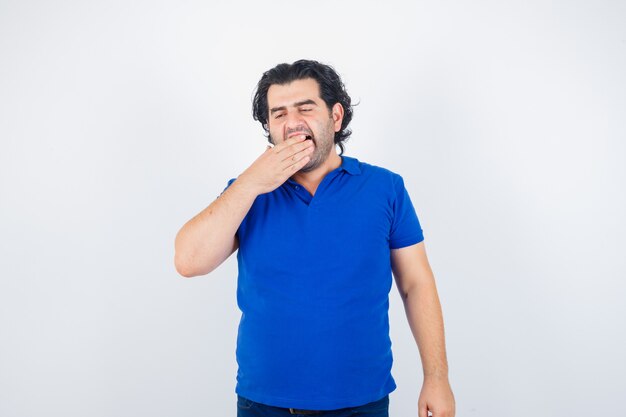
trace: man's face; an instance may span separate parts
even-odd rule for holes
[[[267,96],[269,113],[268,120],[269,133],[271,142],[275,145],[279,144],[291,137],[304,134],[311,136],[315,146],[310,161],[299,171],[309,172],[322,164],[334,149],[334,133],[340,130],[343,116],[343,108],[338,102],[330,110],[321,98],[317,81],[311,78],[306,78],[283,85],[274,84],[270,86]]]

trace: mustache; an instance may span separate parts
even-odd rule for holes
[[[301,131],[299,130],[297,131],[292,131],[285,134],[284,140],[288,140],[287,139],[288,136],[294,133],[301,133],[305,134],[306,138],[304,139],[309,140],[313,140],[315,143],[314,137],[311,132],[305,130]],[[276,145],[276,143],[274,139],[271,134],[268,134],[268,141],[274,145]]]
[[[299,133],[304,134],[312,138],[313,136],[311,131],[307,130],[294,130],[292,131],[287,131],[286,133],[286,137],[288,137],[293,134],[295,133]]]

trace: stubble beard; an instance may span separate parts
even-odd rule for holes
[[[333,123],[329,121],[329,123],[320,134],[319,136],[314,138],[315,148],[313,154],[311,154],[309,162],[302,168],[298,171],[304,173],[312,171],[322,165],[328,158],[332,149],[334,148],[334,137],[335,133],[333,127]]]
[[[310,159],[308,163],[297,172],[306,173],[312,171],[322,165],[329,157],[331,150],[335,147],[334,138],[335,134],[333,121],[330,118],[328,123],[322,130],[319,135],[313,138],[315,146],[314,152],[310,155]],[[269,138],[270,143],[277,145],[270,133]]]

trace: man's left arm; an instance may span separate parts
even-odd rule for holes
[[[427,417],[429,410],[434,417],[455,417],[455,402],[448,378],[448,368],[446,356],[443,320],[441,307],[436,287],[435,280],[426,255],[424,241],[410,246],[391,250],[391,264],[398,289],[402,298],[409,325],[418,347],[421,359],[424,376],[423,384],[418,403],[418,417]]]

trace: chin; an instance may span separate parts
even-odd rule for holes
[[[313,170],[319,166],[320,165],[317,165],[307,164],[298,171],[298,172],[305,173],[309,172]]]
[[[316,159],[316,160],[309,161],[306,165],[299,170],[299,172],[306,173],[314,170],[320,166],[323,162],[324,161],[320,160]]]

